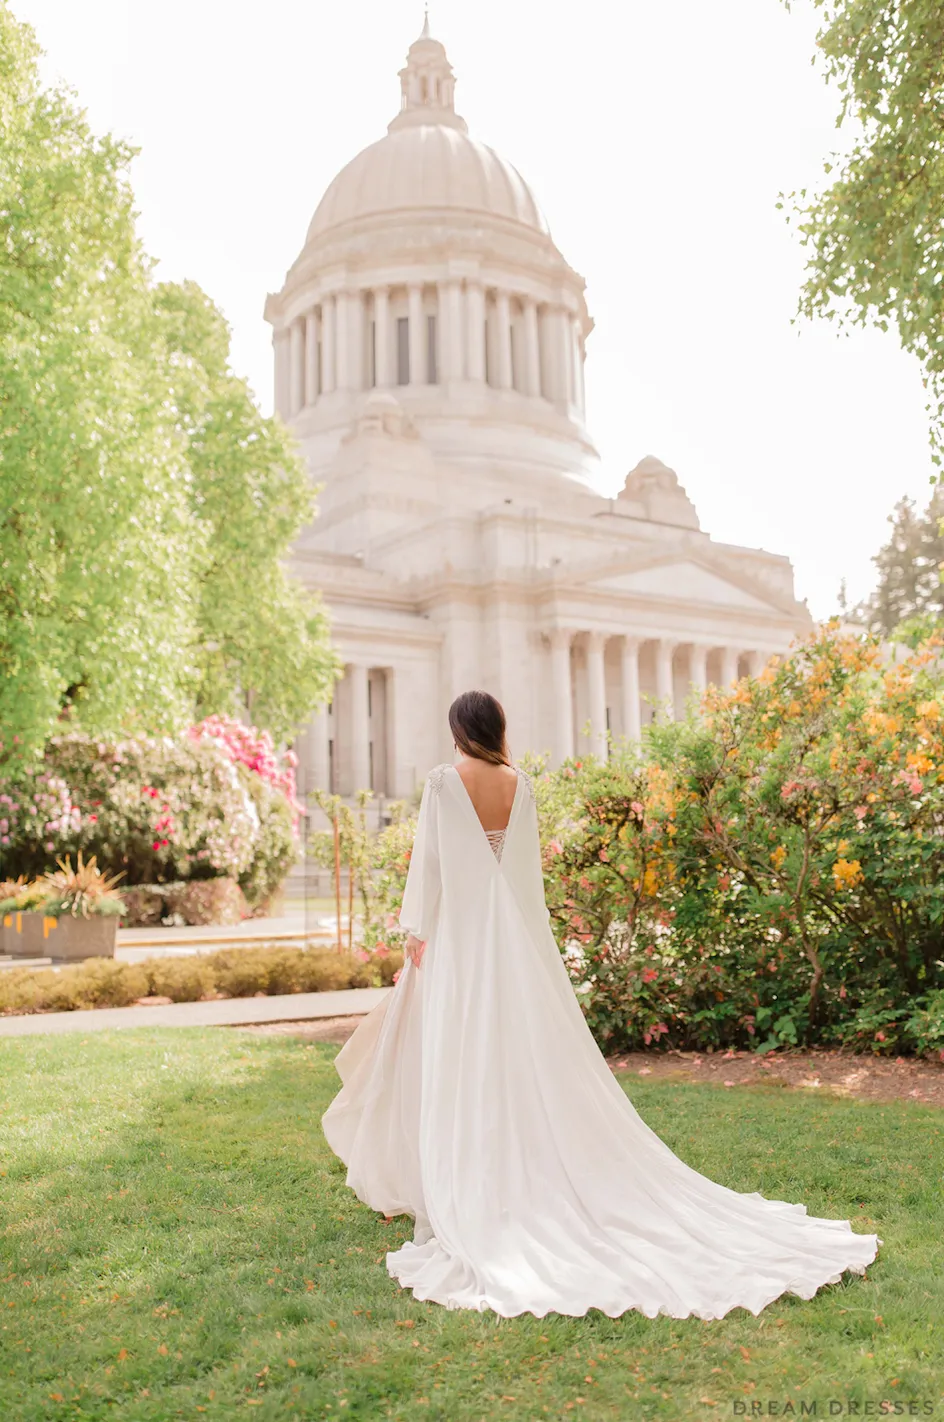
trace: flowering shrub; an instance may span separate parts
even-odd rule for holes
[[[609,1050],[651,1046],[703,1049],[821,1044],[885,1052],[944,1052],[944,674],[935,644],[924,645],[898,665],[884,666],[875,642],[844,637],[831,626],[734,688],[711,691],[683,720],[649,727],[643,750],[617,744],[605,764],[588,755],[551,772],[539,759],[528,763],[535,784],[550,921],[582,1007],[598,1042]],[[396,922],[415,824],[405,816],[371,841],[349,810],[342,820],[343,857],[353,854],[366,944],[401,942]],[[320,850],[324,863],[333,863],[333,841],[327,834]]]
[[[275,753],[270,733],[266,730],[259,731],[232,718],[214,714],[190,729],[189,736],[198,741],[209,741],[219,746],[234,764],[242,766],[261,781],[272,787],[283,796],[291,811],[293,828],[297,827],[298,820],[304,809],[297,800],[295,773],[298,763],[296,754],[290,750],[279,756]]]
[[[41,874],[67,853],[93,854],[106,872],[123,874],[122,886],[223,877],[238,880],[251,904],[268,896],[284,876],[297,854],[293,818],[297,809],[282,786],[294,791],[294,765],[278,763],[265,738],[252,733],[234,750],[235,738],[201,731],[178,740],[142,737],[111,744],[76,733],[52,739],[41,763],[21,769],[0,788],[0,824],[7,824],[0,838],[0,866],[4,876]]]
[[[547,896],[554,929],[597,1040],[615,1047],[655,1044],[696,1047],[831,1043],[881,1051],[928,1050],[941,1017],[935,993],[944,986],[944,680],[933,648],[925,646],[900,665],[883,668],[876,645],[828,629],[729,691],[712,690],[684,720],[650,728],[644,762],[618,746],[608,765],[576,761],[536,779],[542,816]]]

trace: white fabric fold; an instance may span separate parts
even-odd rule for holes
[[[593,1307],[615,1317],[630,1309],[654,1316],[720,1318],[737,1306],[756,1314],[785,1292],[808,1298],[848,1270],[862,1274],[882,1243],[877,1235],[854,1233],[850,1221],[810,1217],[805,1206],[729,1190],[688,1167],[643,1121],[611,1072],[589,1030],[553,936],[544,899],[535,806],[529,783],[521,774],[500,860],[496,858],[456,769],[434,770],[426,783],[400,922],[428,943],[419,970],[407,959],[394,990],[364,1020],[334,1059],[343,1085],[322,1119],[327,1141],[347,1167],[347,1183],[363,1202],[386,1215],[407,1214],[415,1220],[414,1239],[386,1256],[388,1272],[419,1299],[507,1316],[524,1313],[582,1315]]]

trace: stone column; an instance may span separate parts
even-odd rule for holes
[[[409,382],[411,386],[425,385],[427,381],[425,332],[423,328],[423,296],[422,287],[418,285],[411,285],[408,290]]]
[[[692,686],[700,695],[707,689],[707,667],[708,647],[697,643],[691,645],[689,674]]]
[[[447,355],[447,380],[454,381],[462,380],[464,374],[463,339],[462,285],[460,280],[451,280],[446,286],[448,314],[445,347]]]
[[[274,403],[276,411],[282,418],[288,418],[290,414],[290,338],[288,329],[284,328],[273,333],[274,368]]]
[[[351,754],[352,793],[356,794],[358,790],[370,788],[370,751],[369,746],[370,732],[368,708],[368,668],[357,664],[351,664],[345,669],[350,681]]]
[[[641,738],[641,715],[639,669],[639,638],[624,636],[621,663],[622,673],[623,723],[624,735],[629,739],[638,742]]]
[[[721,682],[723,687],[728,687],[738,680],[738,649],[726,646],[722,650]]]
[[[359,290],[351,293],[349,299],[349,352],[350,388],[356,391],[363,389],[366,383],[365,374],[366,327],[364,293]]]
[[[571,667],[571,653],[572,633],[567,629],[557,628],[550,633],[554,722],[554,752],[555,764],[559,765],[574,754],[574,738]]]
[[[373,294],[374,312],[374,345],[375,383],[377,387],[388,387],[393,383],[391,369],[392,351],[388,288],[382,287],[376,289]]]
[[[538,315],[536,303],[530,299],[525,302],[524,312],[525,381],[524,386],[526,393],[532,397],[541,395],[540,347],[539,342]]]
[[[764,669],[769,659],[769,653],[757,649],[753,649],[748,653],[749,659],[750,671],[751,677],[757,677]]]
[[[486,371],[485,345],[485,295],[483,287],[477,282],[469,282],[466,287],[466,327],[467,349],[467,372],[469,380],[479,384],[484,384]]]
[[[335,299],[335,376],[336,388],[340,391],[348,391],[351,387],[350,341],[351,329],[350,297],[348,292],[338,292]]]
[[[586,647],[589,716],[591,727],[591,750],[602,760],[607,760],[606,695],[604,652],[607,637],[601,633],[590,633],[587,638]]]
[[[573,351],[573,359],[572,364],[573,378],[572,404],[584,415],[583,400],[583,347],[581,343],[580,316],[574,316],[570,322],[570,331],[572,331]]]
[[[497,329],[497,386],[502,389],[509,389],[512,385],[511,321],[509,295],[500,289],[496,294],[495,310]]]
[[[676,642],[661,638],[657,645],[656,667],[657,677],[657,697],[662,706],[667,719],[674,719],[675,710],[674,703],[673,654],[676,646]]]
[[[295,415],[303,408],[305,397],[305,322],[300,318],[292,322],[290,338],[290,414]]]
[[[314,789],[329,790],[329,731],[327,705],[319,708],[312,716],[302,738],[299,759],[299,791],[307,794]]]
[[[316,403],[319,392],[319,359],[318,344],[319,326],[317,311],[313,309],[307,313],[305,320],[306,341],[305,356],[305,404],[310,407]]]
[[[336,302],[334,296],[329,296],[322,301],[322,376],[321,383],[322,393],[331,393],[337,388],[336,371]]]
[[[544,373],[543,385],[546,398],[557,404],[567,401],[567,392],[564,327],[565,313],[561,308],[545,307],[543,313],[541,339]]]

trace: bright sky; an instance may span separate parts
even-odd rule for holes
[[[904,492],[927,502],[930,470],[920,369],[899,350],[896,335],[869,331],[842,337],[829,322],[793,324],[804,252],[775,205],[779,191],[819,187],[822,159],[846,139],[835,131],[838,93],[811,64],[817,20],[806,0],[788,13],[780,0],[673,0],[672,4],[591,0],[567,6],[530,0],[432,0],[431,31],[444,42],[457,76],[457,105],[474,134],[510,159],[532,185],[565,258],[585,276],[595,328],[587,351],[588,420],[603,459],[602,489],[614,491],[641,457],[652,452],[676,469],[713,538],[788,554],[794,562],[797,591],[817,617],[831,614],[844,575],[853,601],[872,586],[871,556],[886,538],[886,515]],[[398,71],[423,22],[420,0],[167,0],[156,6],[127,0],[11,0],[16,15],[32,24],[47,55],[46,73],[74,86],[96,130],[110,130],[141,147],[134,174],[142,237],[166,278],[195,278],[221,307],[233,328],[234,363],[271,410],[271,343],[262,313],[266,292],[279,289],[325,186],[351,156],[384,133],[399,104]]]

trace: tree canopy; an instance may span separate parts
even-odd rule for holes
[[[159,285],[136,233],[128,145],[94,134],[71,94],[39,83],[36,40],[0,0],[0,716],[1,758],[33,752],[65,718],[99,734],[170,730],[192,716],[250,708],[254,721],[285,738],[328,692],[335,668],[320,603],[288,578],[282,561],[297,531],[314,513],[312,488],[288,433],[277,420],[262,417],[248,388],[229,368],[229,328],[198,287]]]
[[[939,572],[944,562],[944,535],[941,530],[944,507],[944,491],[936,489],[926,508],[920,511],[911,498],[900,499],[888,519],[891,529],[890,537],[873,559],[878,575],[876,588],[855,610],[853,618],[865,624],[870,631],[905,641],[914,641],[928,634],[944,620],[944,585]]]
[[[850,123],[859,129],[849,154],[824,163],[832,183],[816,196],[804,190],[790,195],[809,254],[800,304],[803,314],[889,329],[896,326],[903,347],[920,359],[928,396],[932,458],[940,466],[944,449],[944,233],[940,222],[944,204],[944,9],[938,0],[812,0],[824,19],[816,41],[825,62],[827,79],[836,83],[842,100],[836,126]]]

